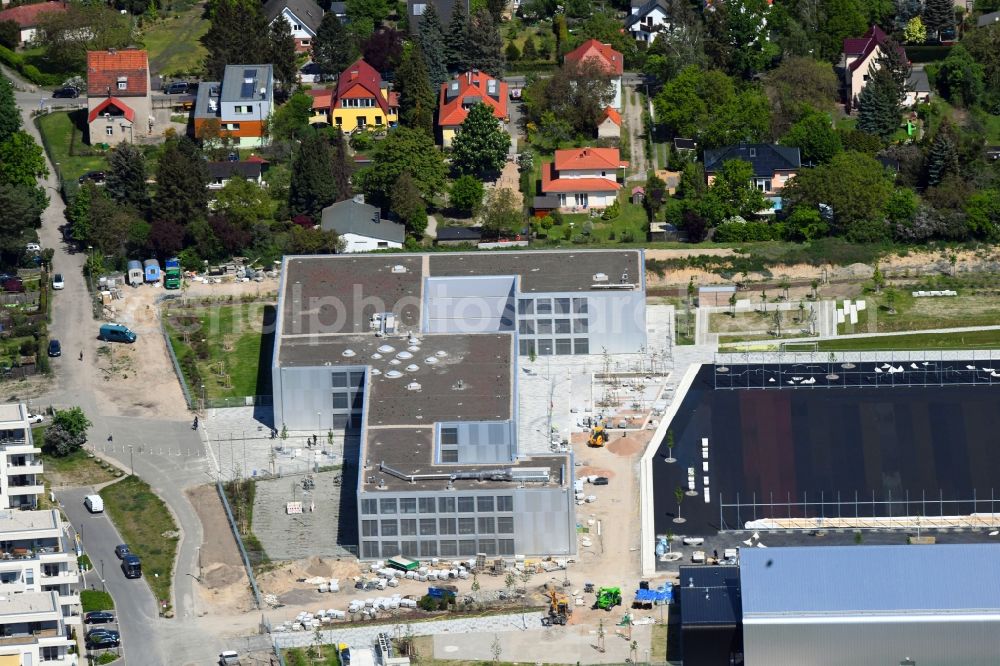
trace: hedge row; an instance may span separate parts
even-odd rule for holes
[[[49,74],[43,74],[36,66],[26,63],[23,56],[5,47],[0,46],[0,61],[14,69],[24,77],[36,85],[43,86],[56,86],[62,84],[62,77]]]

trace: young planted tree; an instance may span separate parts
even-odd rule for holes
[[[683,523],[687,520],[681,516],[681,505],[684,499],[685,494],[681,486],[677,485],[674,490],[674,495],[677,505],[677,514],[673,521],[675,523]]]
[[[781,328],[783,321],[783,313],[779,306],[775,310],[773,314],[773,322],[775,327],[776,337],[781,337]]]
[[[675,436],[673,430],[669,429],[666,434],[666,443],[668,450],[668,456],[665,460],[665,462],[670,463],[676,462],[676,459],[672,456],[672,451],[675,445]]]
[[[885,285],[885,278],[878,264],[875,264],[873,271],[873,282],[875,287],[876,293],[880,293],[882,289]]]
[[[762,306],[762,310],[765,314],[767,311],[767,299],[766,290],[762,290],[760,295]]]
[[[735,293],[730,296],[729,300],[730,310],[730,316],[735,319],[736,314],[735,309],[737,301],[736,293]]]
[[[812,292],[812,299],[817,301],[818,297],[818,293],[819,279],[813,279],[810,284]]]

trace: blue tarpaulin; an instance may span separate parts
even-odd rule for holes
[[[635,601],[641,603],[666,604],[672,603],[672,584],[666,584],[657,589],[640,589],[636,591]]]

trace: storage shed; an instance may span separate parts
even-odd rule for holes
[[[127,265],[127,280],[129,284],[134,286],[143,284],[144,280],[144,275],[143,266],[141,262],[137,260],[130,260]]]
[[[161,271],[159,263],[156,259],[149,259],[143,262],[145,280],[147,283],[152,282],[158,282],[161,278]]]

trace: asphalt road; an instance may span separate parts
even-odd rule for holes
[[[91,514],[83,504],[84,496],[94,493],[92,488],[77,488],[56,492],[56,496],[68,518],[80,536],[83,547],[95,568],[88,576],[88,586],[100,589],[102,575],[106,589],[114,599],[117,619],[122,638],[121,649],[127,663],[137,664],[148,663],[140,655],[149,655],[149,626],[159,621],[155,599],[144,578],[130,580],[125,578],[114,550],[115,546],[124,541],[106,514]]]
[[[215,662],[226,641],[198,626],[199,611],[193,576],[198,574],[197,554],[204,537],[201,524],[183,489],[212,481],[212,468],[199,434],[191,429],[188,421],[117,417],[91,388],[92,376],[77,358],[81,350],[87,358],[95,358],[97,346],[95,321],[83,271],[87,254],[64,242],[60,228],[65,222],[65,206],[60,196],[54,170],[46,155],[50,175],[40,182],[49,196],[49,203],[43,214],[39,236],[43,247],[54,249],[53,268],[64,275],[65,287],[54,295],[49,335],[63,342],[63,356],[51,360],[55,378],[51,392],[36,402],[59,407],[80,406],[92,422],[90,447],[96,442],[99,455],[116,460],[124,470],[134,466],[135,474],[148,483],[170,507],[181,533],[173,587],[175,619],[160,619],[156,612],[154,599],[145,584],[127,581],[132,586],[121,589],[108,587],[120,610],[135,602],[138,621],[122,621],[122,644],[133,646],[127,653],[126,663],[138,666],[198,666]],[[24,129],[41,144],[41,138],[29,115],[51,93],[26,84],[7,68],[1,68],[16,85],[15,97],[22,112]],[[121,541],[105,517],[83,522],[84,540],[97,550],[106,550],[114,559],[113,546]],[[89,515],[70,513],[74,506],[83,512],[82,497],[88,493],[83,490],[65,502],[72,524]],[[88,525],[104,522],[110,528],[105,537],[92,541],[87,532]],[[130,599],[138,587],[148,596],[149,604],[140,612],[137,601]],[[119,570],[115,561],[113,571],[105,557],[109,581]],[[114,449],[104,444],[108,433],[114,433]],[[81,99],[55,101],[77,104]],[[119,602],[119,591],[127,596]]]

